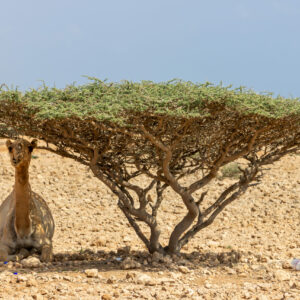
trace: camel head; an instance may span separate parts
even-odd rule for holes
[[[13,142],[9,140],[6,141],[6,145],[8,149],[12,166],[16,168],[20,166],[29,166],[31,158],[31,154],[34,148],[36,148],[37,144],[37,140],[33,139],[30,143],[26,140],[22,139],[19,139]]]

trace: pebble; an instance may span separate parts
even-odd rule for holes
[[[32,294],[32,299],[37,300],[42,300],[45,298],[40,294],[34,294],[33,296]]]
[[[282,281],[286,281],[290,280],[291,276],[290,273],[289,273],[286,271],[280,270],[276,270],[274,273],[275,278],[277,278],[277,279]]]
[[[151,285],[156,285],[157,282],[153,278],[146,274],[138,274],[135,280],[136,283],[139,284],[143,284],[153,286]]]
[[[204,286],[206,287],[204,288],[210,289],[212,286],[212,284],[211,284],[207,282],[207,284],[206,282]]]
[[[85,273],[87,277],[91,278],[95,278],[98,277],[98,270],[96,269],[87,269],[83,272]]]
[[[17,282],[26,282],[28,279],[26,276],[22,275],[18,275],[17,278]]]
[[[179,266],[178,269],[181,273],[186,274],[190,273],[191,272],[190,269],[185,266]]]
[[[41,261],[36,257],[29,257],[27,258],[22,260],[21,263],[23,267],[34,268],[41,267],[42,265]]]
[[[162,262],[164,258],[163,254],[160,253],[156,251],[152,254],[152,262]]]
[[[141,268],[141,264],[138,262],[129,257],[127,257],[120,263],[120,267],[124,270],[132,269],[136,269]]]

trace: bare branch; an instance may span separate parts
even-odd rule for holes
[[[133,228],[138,236],[144,243],[149,250],[150,244],[150,243],[146,237],[143,233],[140,228],[136,222],[131,216],[127,209],[126,208],[122,203],[120,200],[118,203],[118,205],[130,224]]]

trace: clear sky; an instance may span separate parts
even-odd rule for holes
[[[79,84],[87,82],[83,75],[93,76],[111,81],[119,81],[123,79],[135,81],[145,80],[164,81],[176,78],[198,82],[209,81],[215,83],[233,84],[235,88],[242,85],[257,91],[269,91],[286,96],[300,97],[300,0],[105,0],[53,0],[49,1],[33,0],[0,0],[0,82],[26,89],[40,85],[40,80],[44,80],[47,85],[61,87],[74,82]]]

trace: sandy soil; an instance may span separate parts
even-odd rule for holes
[[[249,189],[247,193],[228,207],[211,226],[204,230],[184,248],[181,257],[162,257],[149,255],[117,207],[115,196],[83,166],[73,161],[42,151],[36,151],[30,167],[30,178],[32,189],[44,197],[51,209],[56,223],[56,231],[53,239],[55,259],[51,264],[43,264],[36,268],[25,267],[18,262],[0,265],[0,299],[175,299],[300,299],[300,271],[293,270],[290,266],[290,261],[295,257],[300,258],[300,156],[288,156],[266,169],[262,183]],[[167,191],[165,200],[161,208],[159,219],[164,231],[162,243],[165,242],[173,226],[185,212],[182,204],[171,191]],[[0,204],[12,189],[14,178],[14,171],[9,162],[3,140],[0,140]],[[217,195],[231,179],[217,180],[213,183],[215,187],[210,197]]]

